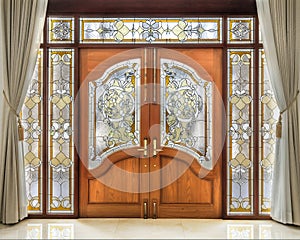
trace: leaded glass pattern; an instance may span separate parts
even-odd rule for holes
[[[48,42],[51,43],[73,43],[74,41],[74,18],[63,18],[49,17],[48,20]]]
[[[227,118],[228,122],[227,147],[227,158],[228,164],[227,168],[228,184],[228,204],[228,214],[252,214],[253,212],[253,157],[253,130],[252,126],[253,106],[253,50],[238,50],[232,49],[228,51],[228,91],[227,89],[228,99],[227,108],[228,114]]]
[[[270,82],[264,50],[260,50],[260,55],[259,53],[260,61],[260,69],[259,88],[260,92],[259,105],[260,103],[259,111],[260,135],[259,146],[260,150],[259,165],[259,208],[260,214],[269,214],[271,209],[271,192],[273,172],[273,167],[275,155],[276,131],[276,126],[277,120],[279,116],[279,110],[275,101],[273,93],[271,89]]]
[[[254,41],[254,18],[228,18],[228,40],[227,38],[228,43],[253,43]]]
[[[207,43],[211,42],[214,43],[218,43],[222,42],[222,18],[117,18],[80,18],[80,27],[81,31],[80,40],[81,43],[131,43],[201,43],[199,42]]]
[[[33,75],[24,103],[21,114],[22,118],[22,124],[24,128],[24,139],[23,143],[25,166],[26,188],[28,204],[28,211],[31,213],[42,213],[42,178],[43,180],[42,169],[43,162],[42,158],[43,148],[43,143],[42,139],[43,131],[43,75],[43,53],[41,49],[38,53],[38,57]]]
[[[48,194],[47,212],[51,213],[55,212],[72,213],[74,208],[73,204],[74,198],[73,200],[74,189],[73,185],[74,171],[74,162],[73,121],[74,87],[74,50],[70,49],[49,49],[49,82],[48,87],[49,91],[48,120]]]
[[[211,153],[212,147],[212,83],[201,78],[196,74],[195,70],[182,63],[168,59],[161,59],[160,65],[161,77],[161,145],[181,150],[190,154],[196,158],[200,164],[209,169],[213,168],[212,167]]]
[[[115,152],[126,148],[140,145],[140,94],[139,87],[140,85],[141,59],[132,59],[127,61],[118,63],[107,69],[103,75],[98,79],[89,83],[89,168],[92,169],[100,165],[106,157]]]

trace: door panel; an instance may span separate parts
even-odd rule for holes
[[[122,176],[119,173],[117,178],[115,177],[116,171],[112,170],[105,171],[104,177],[113,181],[112,184],[120,186],[120,188],[128,189],[128,192],[119,191],[111,188],[96,179],[89,179],[88,184],[89,199],[89,203],[139,203],[139,197],[138,193],[132,193],[136,191],[136,187],[139,186],[139,178],[135,177],[126,177],[126,175]],[[117,167],[129,172],[139,172],[139,158],[131,158],[129,159],[125,159],[114,164]]]
[[[205,203],[212,203],[212,199],[213,199],[211,190],[213,182],[207,178],[202,180],[197,176],[189,169],[187,169],[182,176],[178,178],[178,180],[172,183],[166,187],[160,190],[160,204],[183,203],[190,203],[194,204]],[[184,162],[176,160],[176,164],[171,167],[174,169],[170,169],[170,173],[180,173],[180,170],[185,167]],[[173,159],[165,156],[161,156],[160,159],[163,167],[169,164]],[[168,178],[171,176],[167,175],[165,176],[160,176],[163,178]],[[166,179],[165,181],[170,181],[170,179]]]
[[[152,139],[157,138],[161,144],[158,148],[162,150],[157,155],[150,158],[150,171],[162,172],[159,176],[152,173],[150,179],[150,187],[154,183],[160,182],[160,189],[150,192],[151,212],[156,212],[156,217],[172,217],[215,218],[221,217],[222,204],[221,199],[221,156],[222,144],[222,71],[222,49],[178,49],[171,53],[167,50],[160,48],[157,52],[157,74],[160,80],[161,88],[155,88],[159,97],[160,107],[155,104],[150,105],[150,112],[156,112],[160,110],[160,115],[150,116],[150,126],[160,125],[152,135]],[[205,100],[206,92],[206,87],[213,80],[215,84],[211,88],[210,97]]]
[[[150,48],[137,50],[115,49],[85,49],[80,51],[80,75],[82,86],[86,82],[94,84],[94,88],[107,84],[105,88],[110,93],[106,95],[100,89],[93,101],[88,87],[80,93],[80,150],[82,163],[80,169],[80,217],[145,217],[173,217],[216,218],[221,217],[221,157],[215,154],[222,150],[222,108],[215,92],[217,89],[222,95],[222,49],[177,49],[171,50]],[[139,65],[139,76],[133,76],[125,67],[131,58]],[[131,76],[129,83],[134,85],[136,93],[124,88],[119,84]],[[129,103],[135,97],[136,101],[135,109],[120,107],[123,101]],[[206,92],[212,80],[216,84],[210,90],[210,95]],[[91,101],[98,109],[90,111],[88,107]],[[126,126],[135,135],[124,135]],[[121,112],[125,112],[132,117],[126,118]],[[93,115],[102,117],[94,117],[96,124],[89,116]],[[108,120],[110,127],[103,131]],[[112,119],[103,120],[105,114]],[[91,155],[91,144],[94,150],[95,154]],[[172,76],[172,71],[176,71],[176,77]],[[144,152],[144,141],[148,149]],[[93,158],[99,162],[91,164]],[[114,58],[109,58],[115,54],[119,54]],[[139,77],[140,84],[135,84]],[[96,67],[101,62],[101,68]],[[114,82],[114,77],[119,80]]]
[[[85,49],[80,51],[80,78],[81,82],[80,99],[80,143],[79,141],[81,162],[80,171],[80,217],[143,217],[143,200],[149,198],[148,188],[149,180],[148,172],[149,158],[144,158],[141,144],[144,140],[149,123],[148,117],[149,107],[145,104],[140,108],[145,98],[144,93],[140,90],[145,83],[140,80],[145,78],[142,69],[144,62],[143,55],[141,50],[131,52],[126,49],[99,50],[91,49]]]

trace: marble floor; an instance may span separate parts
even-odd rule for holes
[[[102,219],[88,218],[90,219],[77,219],[73,220],[67,219],[28,219],[23,221],[18,224],[9,226],[0,224],[0,239],[165,239],[208,239],[212,238],[217,239],[300,239],[300,227],[288,226],[272,221],[227,220],[195,219]]]

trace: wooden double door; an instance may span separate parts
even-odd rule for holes
[[[222,93],[222,49],[171,49],[139,48],[137,49],[84,49],[80,50],[80,80],[81,84],[79,113],[80,117],[79,140],[80,158],[80,217],[120,217],[169,218],[221,218],[222,200],[221,168],[222,128],[222,109],[219,97]]]

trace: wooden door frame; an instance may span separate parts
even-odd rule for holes
[[[43,73],[44,85],[46,86],[48,82],[48,48],[72,48],[75,52],[75,73],[75,95],[79,88],[79,50],[85,48],[132,48],[149,47],[149,44],[142,44],[138,45],[130,44],[79,44],[79,16],[93,17],[97,16],[118,17],[157,17],[202,17],[223,17],[223,36],[224,42],[219,44],[153,44],[154,47],[179,48],[223,48],[223,101],[227,101],[227,50],[231,48],[249,48],[254,49],[256,55],[254,70],[254,94],[256,97],[254,100],[254,115],[258,117],[258,101],[257,96],[259,95],[258,82],[259,77],[258,52],[263,47],[259,40],[259,26],[256,7],[255,0],[245,0],[242,5],[239,0],[232,0],[229,4],[227,0],[213,0],[210,4],[206,4],[207,0],[197,0],[199,3],[196,7],[192,4],[188,4],[183,0],[177,0],[173,1],[171,7],[166,12],[166,8],[158,7],[161,2],[160,0],[149,1],[143,0],[140,5],[136,5],[136,1],[130,0],[114,1],[114,7],[106,1],[102,0],[89,0],[85,1],[77,0],[49,0],[47,16],[70,16],[75,17],[75,44],[51,44],[46,41],[48,36],[47,27],[47,21],[45,22],[44,33],[44,43],[40,45],[44,55],[43,65],[44,67]],[[226,23],[228,17],[255,17],[255,39],[254,44],[227,44]],[[79,215],[79,193],[79,157],[75,148],[74,161],[74,214],[71,215],[47,214],[47,198],[43,197],[43,212],[40,214],[30,214],[29,218],[77,218]],[[227,216],[227,160],[226,142],[223,148],[222,181],[223,188],[222,197],[222,215],[224,219],[270,219],[270,216],[260,216],[258,210],[259,206],[258,197],[254,199],[254,214],[250,216]],[[258,158],[258,141],[259,137],[258,132],[259,129],[257,117],[255,117],[254,126],[254,185],[253,194],[257,196],[259,192],[258,171],[259,167]],[[47,164],[43,164],[43,168],[42,172],[44,177],[43,187],[44,196],[47,195]],[[47,151],[43,150],[43,162],[47,163]],[[47,88],[44,87],[43,93],[46,100],[48,97]],[[44,133],[43,140],[44,145],[47,146],[47,135]],[[42,111],[47,112],[47,106],[44,102]],[[47,113],[43,117],[43,122],[47,123]],[[115,8],[122,5],[122,8]],[[74,138],[78,137],[75,133]],[[141,12],[141,4],[143,11]]]

